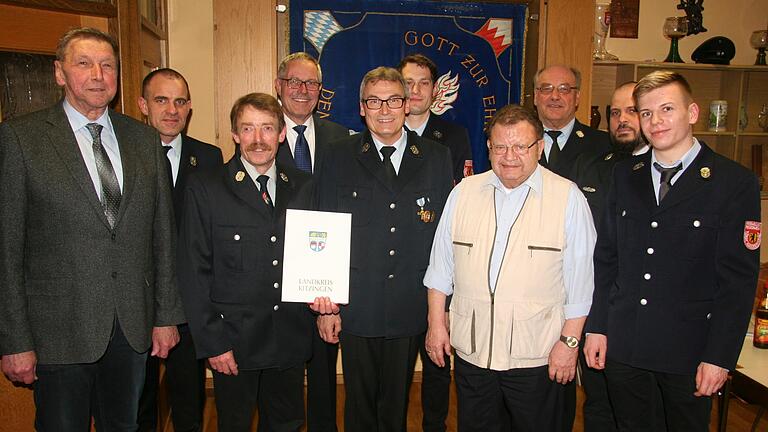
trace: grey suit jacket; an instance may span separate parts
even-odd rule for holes
[[[174,244],[175,238],[171,199],[158,133],[130,118],[110,110],[109,114],[119,144],[124,176],[122,199],[114,229],[110,229],[61,103],[55,106],[0,124],[0,299],[0,355],[34,350],[41,364],[63,364],[94,362],[105,352],[116,319],[119,323],[128,341],[138,353],[150,347],[152,327],[177,324],[185,321],[175,282]]]

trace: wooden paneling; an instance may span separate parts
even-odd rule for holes
[[[592,36],[594,24],[595,0],[547,0],[546,5],[546,16],[542,33],[543,53],[544,62],[539,61],[539,65],[549,65],[562,64],[578,68],[582,73],[580,104],[576,117],[583,123],[589,124],[592,63]]]
[[[277,35],[276,0],[255,1],[249,0],[214,0],[213,6],[214,24],[214,67],[215,93],[216,143],[222,150],[225,161],[231,157],[234,151],[230,130],[229,112],[234,101],[241,96],[251,92],[260,92],[274,94],[273,81],[277,68]]]
[[[79,15],[41,10],[38,10],[0,4],[0,50],[15,51],[45,54],[51,54],[55,53],[57,42],[61,35],[71,28],[81,26],[81,20]]]
[[[15,386],[4,376],[0,376],[0,430],[7,431],[26,431],[33,430],[33,425],[35,410],[32,391],[29,387],[20,387]]]
[[[116,7],[109,2],[101,2],[82,0],[0,0],[0,4],[6,4],[51,11],[64,12],[76,14],[81,14],[93,16],[110,17],[115,17],[117,13]]]

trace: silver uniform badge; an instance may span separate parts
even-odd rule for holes
[[[592,193],[596,192],[596,189],[592,187],[588,186],[584,186],[583,188],[582,186],[582,190],[586,192]]]
[[[438,139],[441,139],[443,135],[442,132],[436,130],[433,132],[433,136]]]
[[[290,181],[289,180],[286,174],[281,172],[279,175],[282,181],[286,182]]]
[[[197,165],[197,158],[194,156],[190,156],[189,160],[189,164],[194,167],[198,166]]]
[[[644,163],[643,162],[639,162],[633,166],[633,170],[635,171],[643,167],[644,165]]]

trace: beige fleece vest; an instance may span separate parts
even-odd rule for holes
[[[542,183],[541,193],[530,189],[520,213],[511,229],[498,278],[495,293],[491,293],[489,278],[490,259],[497,228],[495,214],[494,187],[490,185],[491,171],[463,179],[461,192],[456,204],[452,227],[452,243],[455,267],[454,278],[454,293],[450,308],[450,335],[451,343],[461,358],[479,367],[497,370],[541,366],[547,364],[550,350],[559,339],[564,321],[564,308],[565,294],[562,269],[565,240],[565,218],[570,182],[541,167]]]

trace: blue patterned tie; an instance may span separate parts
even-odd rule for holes
[[[309,146],[304,133],[307,127],[304,125],[298,125],[293,128],[297,133],[298,135],[295,145],[294,154],[295,163],[297,168],[311,174],[312,172],[312,164]]]
[[[114,170],[106,151],[103,146],[100,134],[103,128],[102,126],[96,123],[88,123],[86,126],[92,137],[93,141],[93,149],[97,170],[102,188],[101,199],[101,203],[110,228],[114,228],[118,213],[121,199],[121,190]]]

